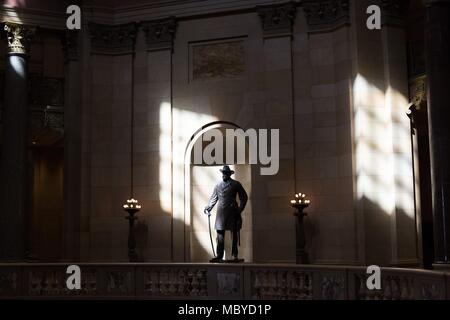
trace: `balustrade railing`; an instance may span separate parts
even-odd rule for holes
[[[18,298],[33,299],[53,298],[68,299],[88,299],[111,298],[134,299],[233,299],[336,300],[342,299],[359,300],[400,300],[423,299],[450,299],[450,273],[414,269],[392,268],[381,268],[381,290],[369,290],[366,284],[368,276],[365,267],[274,264],[218,264],[166,263],[137,263],[131,264],[125,263],[107,264],[83,263],[77,264],[81,270],[81,290],[69,290],[66,285],[68,264],[37,264],[27,263],[17,264],[5,263],[0,265],[0,299]]]

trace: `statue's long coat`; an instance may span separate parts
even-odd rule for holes
[[[218,204],[215,225],[215,230],[229,230],[231,231],[235,229],[240,230],[242,226],[242,222],[241,213],[244,209],[248,199],[247,193],[239,182],[230,178],[228,181],[220,181],[215,187],[212,195],[206,208],[210,212],[218,201]],[[240,202],[238,207],[236,199],[238,195]]]

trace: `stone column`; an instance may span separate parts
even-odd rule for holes
[[[144,197],[137,192],[136,183],[134,178],[138,177],[135,165],[131,156],[136,142],[132,135],[132,127],[135,123],[132,119],[134,104],[133,83],[133,70],[137,29],[137,23],[131,23],[116,25],[97,24],[90,22],[88,27],[90,38],[90,57],[83,56],[83,65],[88,62],[90,70],[83,68],[83,76],[88,75],[90,79],[83,78],[90,83],[89,88],[83,86],[83,94],[85,89],[90,91],[90,101],[87,101],[85,113],[89,120],[85,124],[88,128],[82,143],[88,145],[83,155],[87,160],[83,169],[86,174],[86,180],[83,184],[83,195],[82,220],[81,227],[86,236],[83,235],[82,247],[89,243],[89,259],[116,261],[128,261],[128,254],[127,237],[129,230],[122,206],[125,201],[131,197],[136,197],[142,204],[142,209],[137,217],[141,222],[141,216],[147,211],[147,205]],[[89,217],[84,213],[84,206],[89,212]]]
[[[142,135],[136,137],[136,141],[149,141],[152,137],[148,134],[155,130],[159,130],[159,150],[154,150],[148,153],[150,161],[145,164],[151,175],[158,178],[144,183],[150,188],[160,188],[159,199],[155,199],[149,203],[151,208],[149,219],[149,229],[148,240],[150,257],[155,257],[159,252],[159,259],[171,261],[184,261],[184,226],[180,210],[174,210],[172,192],[173,181],[172,168],[173,156],[172,139],[172,62],[173,42],[177,27],[177,21],[172,17],[162,19],[142,22],[142,28],[145,33],[146,53],[146,77],[145,90],[147,97],[146,111],[154,116],[152,121],[142,124],[136,128]],[[171,241],[171,252],[165,251]],[[135,150],[140,153],[145,150]]]
[[[273,176],[262,176],[257,173],[252,176],[252,183],[268,185],[267,202],[271,208],[265,212],[266,216],[254,215],[254,221],[276,221],[272,219],[280,220],[277,233],[280,241],[276,243],[270,243],[264,235],[272,226],[265,223],[254,222],[261,227],[253,229],[254,239],[263,239],[267,241],[256,245],[254,251],[254,261],[293,261],[295,257],[295,241],[294,218],[280,217],[280,214],[290,215],[288,196],[295,193],[295,131],[293,117],[294,110],[293,99],[293,91],[292,30],[297,10],[294,3],[258,7],[258,14],[262,22],[263,40],[263,49],[264,65],[260,67],[264,73],[265,107],[261,114],[266,121],[266,125],[262,124],[261,128],[280,129],[280,138],[279,142],[280,152],[279,156],[280,165],[279,172],[285,172],[284,176],[279,175]],[[268,256],[266,251],[260,249],[266,247],[273,247],[272,255]],[[282,208],[286,206],[284,213],[278,212],[276,208]]]
[[[3,113],[3,152],[1,172],[1,182],[3,186],[1,199],[0,222],[0,260],[21,260],[25,259],[26,241],[26,218],[27,198],[26,194],[27,186],[26,182],[27,172],[27,54],[31,38],[34,32],[34,28],[16,24],[6,23],[3,29],[6,31],[8,44],[5,70],[5,103]]]
[[[427,64],[426,69],[428,84],[428,112],[431,167],[432,197],[434,228],[435,261],[437,265],[450,265],[450,128],[448,120],[450,116],[448,97],[448,84],[450,77],[450,0],[428,0],[426,14],[426,56]]]
[[[416,215],[414,204],[414,194],[413,163],[410,139],[410,124],[406,113],[408,109],[408,85],[407,54],[404,16],[406,12],[406,2],[397,0],[383,1],[382,11],[381,47],[384,68],[383,69],[384,90],[385,108],[390,114],[388,121],[388,127],[391,132],[392,145],[389,151],[393,167],[392,175],[389,179],[393,182],[393,208],[390,218],[390,247],[391,251],[390,264],[398,266],[415,265],[419,264],[417,244]]]
[[[81,92],[79,52],[78,45],[80,41],[80,33],[76,31],[67,31],[64,36],[63,43],[65,55],[65,88],[64,111],[64,130],[65,134],[64,155],[64,218],[63,251],[63,259],[66,260],[78,261],[80,257],[80,235],[81,201]]]

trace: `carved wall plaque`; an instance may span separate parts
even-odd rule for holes
[[[239,41],[220,42],[212,43],[194,44],[191,46],[192,60],[191,64],[192,68],[191,80],[205,80],[217,78],[230,78],[242,75],[245,71],[245,52],[244,41],[238,40]]]

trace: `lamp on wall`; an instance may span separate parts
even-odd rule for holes
[[[307,253],[305,249],[306,242],[305,235],[304,223],[303,218],[308,215],[303,211],[310,205],[310,200],[305,197],[307,195],[300,193],[295,194],[295,198],[290,201],[292,207],[296,209],[294,216],[296,216],[296,264],[308,264],[309,262]]]
[[[125,204],[123,206],[124,210],[129,214],[126,218],[129,222],[129,228],[128,247],[128,251],[129,261],[132,262],[136,262],[138,259],[136,251],[136,242],[134,232],[134,222],[137,218],[134,215],[141,209],[141,205],[138,204],[138,200],[132,198],[127,200]]]

